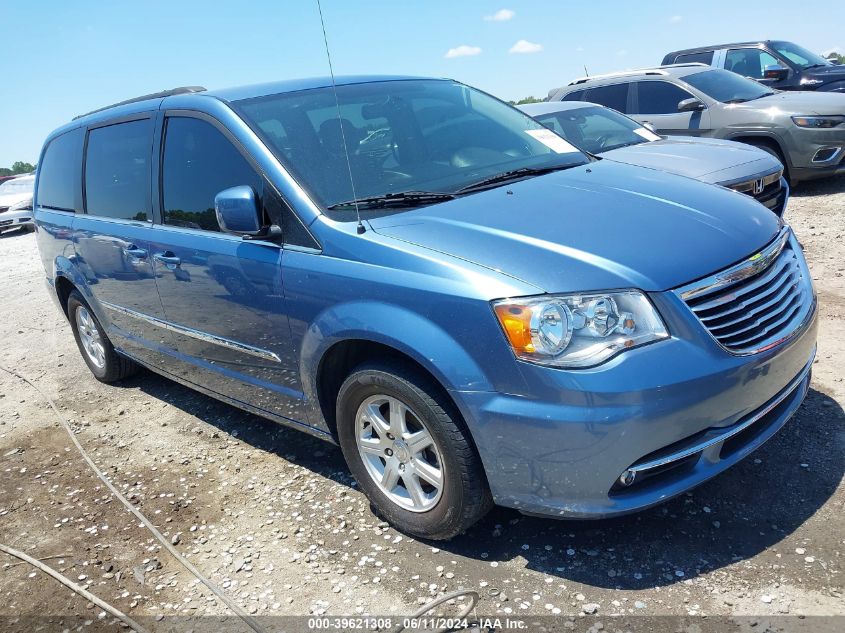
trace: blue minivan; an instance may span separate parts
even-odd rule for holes
[[[746,195],[677,176],[588,156],[528,116],[487,94],[451,80],[402,77],[350,77],[293,81],[214,91],[186,87],[135,99],[79,117],[50,135],[40,157],[34,204],[38,242],[50,293],[67,316],[83,358],[99,381],[121,381],[142,366],[248,411],[338,443],[351,471],[378,513],[406,533],[430,539],[448,539],[468,528],[495,503],[526,513],[577,518],[605,517],[650,507],[707,480],[748,455],[780,429],[800,405],[808,389],[816,342],[816,297],[801,249],[789,225]]]

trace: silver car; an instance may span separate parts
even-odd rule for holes
[[[35,174],[29,174],[4,181],[0,186],[0,233],[9,230],[23,228],[30,230],[34,228],[32,202],[35,178]]]
[[[785,165],[788,179],[793,182],[845,173],[845,95],[826,92],[780,92],[728,71],[697,63],[666,66],[578,79],[549,93],[549,101],[590,101],[616,109],[643,123],[651,123],[660,134],[708,137],[733,140],[752,144],[773,154]]]
[[[588,102],[563,101],[532,104],[519,106],[522,110],[578,147],[607,159],[677,174],[720,185],[751,195],[779,216],[783,215],[790,189],[782,177],[783,166],[774,156],[750,145],[722,140],[687,137],[663,137],[630,118],[612,109]]]

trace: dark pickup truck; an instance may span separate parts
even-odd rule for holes
[[[756,80],[779,90],[813,90],[845,93],[845,67],[788,41],[767,40],[700,47],[672,52],[663,58],[663,65],[682,63],[698,62],[725,69]]]

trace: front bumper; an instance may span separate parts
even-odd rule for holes
[[[27,226],[34,226],[33,213],[33,209],[19,209],[21,210],[7,211],[0,214],[0,232],[7,230],[15,229]]]
[[[747,356],[730,354],[715,341],[673,292],[652,295],[672,334],[670,339],[632,350],[592,370],[566,371],[517,362],[523,383],[531,389],[522,393],[457,392],[453,394],[464,414],[482,459],[495,502],[527,513],[572,518],[600,518],[637,511],[662,502],[708,480],[738,462],[775,434],[796,412],[808,390],[817,332],[815,297],[807,317],[789,340],[773,348]],[[619,477],[628,470],[636,470],[633,485],[622,486]]]
[[[790,170],[790,176],[792,180],[807,180],[838,175],[845,172],[845,129],[841,125],[836,128],[825,130],[795,129],[787,140],[787,148],[789,152]]]

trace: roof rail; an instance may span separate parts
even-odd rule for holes
[[[185,86],[148,94],[111,104],[74,117],[73,120],[76,120],[86,116],[124,105],[154,99],[158,99],[174,95],[188,94],[206,91],[206,88],[201,86]]]
[[[570,86],[585,83],[591,80],[618,77],[641,75],[667,75],[666,69],[690,67],[706,67],[709,65],[698,62],[690,62],[688,63],[678,63],[631,70],[608,73],[600,75],[587,76],[576,79],[567,84]]]

